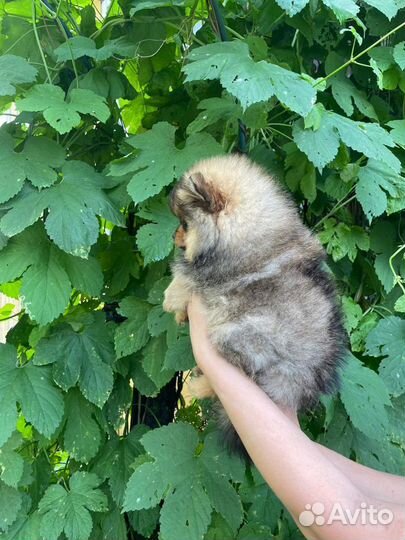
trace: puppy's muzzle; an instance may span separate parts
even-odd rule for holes
[[[186,233],[183,227],[183,226],[180,225],[174,234],[174,241],[175,245],[179,248],[184,249],[186,248]]]

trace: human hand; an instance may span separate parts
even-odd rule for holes
[[[220,358],[220,357],[210,342],[207,325],[205,307],[198,295],[194,294],[193,295],[187,307],[190,331],[190,336],[192,344],[194,356],[197,364],[203,371]]]

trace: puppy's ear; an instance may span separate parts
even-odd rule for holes
[[[225,196],[211,183],[206,181],[206,180],[202,174],[198,172],[193,174],[188,178],[189,182],[187,186],[188,194],[190,197],[190,204],[201,209],[210,214],[217,214],[225,208],[226,202]]]

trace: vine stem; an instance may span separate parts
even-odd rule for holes
[[[381,43],[390,36],[392,35],[405,26],[405,22],[403,22],[387,33],[376,41],[371,45],[353,57],[353,56],[346,62],[326,76],[318,80],[314,85],[314,88],[321,83],[326,81],[335,75],[340,72],[353,63],[355,63],[358,59]]]
[[[5,318],[0,319],[0,323],[4,322],[5,321],[9,320],[18,316],[22,314],[24,312],[22,311],[19,312],[13,315],[9,316]]]
[[[336,203],[336,204],[329,213],[324,216],[319,222],[315,224],[314,229],[318,228],[321,224],[325,222],[328,218],[335,214],[336,212],[347,204],[356,199],[356,195],[352,195],[349,199],[345,200],[343,199],[348,196],[346,194],[345,197]]]
[[[32,0],[32,15],[33,29],[38,48],[39,48],[40,53],[43,63],[49,84],[52,84],[52,79],[50,75],[50,73],[46,60],[44,52],[41,45],[39,35],[37,30],[36,21],[36,11],[35,0]]]
[[[393,261],[395,257],[405,250],[405,245],[402,245],[401,247],[397,249],[389,259],[389,266],[392,273],[394,277],[394,283],[398,285],[401,289],[403,294],[405,295],[405,288],[402,282],[402,281],[401,277],[397,274],[393,266]]]

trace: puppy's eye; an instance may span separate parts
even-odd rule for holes
[[[187,222],[183,221],[181,221],[181,225],[184,231],[186,232],[188,230],[188,226]]]

